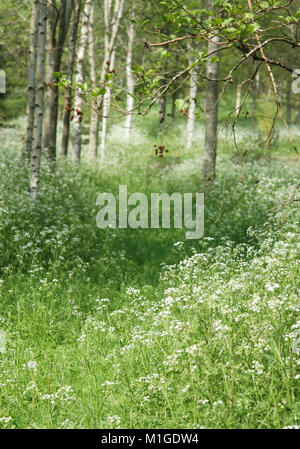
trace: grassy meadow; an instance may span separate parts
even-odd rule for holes
[[[162,135],[157,135],[157,111],[152,111],[143,123],[137,120],[131,141],[124,144],[122,122],[111,126],[105,160],[92,165],[86,157],[86,145],[80,168],[73,167],[70,163],[59,161],[54,171],[43,159],[40,196],[34,206],[30,200],[27,169],[20,157],[25,120],[19,117],[0,129],[2,148],[0,156],[0,327],[5,343],[0,351],[0,428],[273,428],[300,427],[300,340],[299,203],[291,200],[300,197],[295,190],[299,180],[299,159],[289,145],[286,131],[281,128],[268,151],[260,145],[259,138],[245,119],[236,128],[236,146],[230,128],[220,127],[216,184],[205,195],[205,236],[199,240],[185,240],[185,229],[100,229],[96,227],[97,194],[105,191],[117,194],[120,184],[126,184],[129,192],[201,192],[203,124],[198,122],[192,150],[185,149],[183,120],[169,121]],[[165,145],[169,152],[161,160],[155,156],[154,145]],[[292,129],[296,144],[300,142],[300,130]]]

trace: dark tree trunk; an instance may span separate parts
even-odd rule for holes
[[[48,74],[52,79],[51,87],[48,92],[46,99],[47,103],[44,128],[44,148],[47,149],[47,155],[51,161],[55,162],[56,158],[56,142],[57,132],[58,110],[59,93],[58,86],[55,85],[58,80],[52,73],[60,72],[61,62],[65,40],[69,25],[69,19],[66,13],[70,11],[68,3],[73,0],[62,0],[60,5],[59,16],[56,20],[59,20],[58,37],[56,41],[56,25],[53,30],[52,44],[53,48],[51,50],[53,52],[51,64],[48,70]]]
[[[67,157],[70,134],[70,126],[71,110],[73,101],[72,88],[65,88],[64,105],[64,109],[63,130],[62,139],[61,155],[64,159]],[[75,60],[77,35],[81,9],[81,0],[76,0],[72,30],[70,38],[70,44],[68,70],[67,79],[72,82],[73,77]]]

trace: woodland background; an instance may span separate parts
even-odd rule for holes
[[[300,112],[299,1],[111,0],[2,0],[0,7],[0,68],[6,72],[6,93],[0,93],[0,428],[299,428],[300,412],[299,385],[300,346],[299,295],[299,179]],[[120,185],[128,185],[128,192],[205,193],[205,236],[197,241],[185,240],[185,229],[98,229],[96,199],[99,192],[117,193]]]

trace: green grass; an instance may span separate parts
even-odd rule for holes
[[[27,188],[28,176],[26,168],[19,158],[23,123],[20,119],[14,128],[4,130],[6,143],[0,155],[0,327],[6,334],[6,352],[0,352],[0,427],[13,428],[279,428],[300,425],[299,379],[299,208],[293,203],[280,207],[292,194],[298,182],[299,166],[292,159],[283,133],[277,146],[266,158],[258,149],[256,141],[245,125],[237,130],[243,157],[235,152],[233,144],[224,134],[220,135],[217,183],[205,196],[205,237],[197,241],[184,240],[185,230],[101,230],[96,227],[96,193],[106,191],[117,193],[119,184],[128,184],[128,192],[197,192],[201,187],[201,126],[196,132],[195,146],[190,152],[185,149],[180,120],[166,127],[163,136],[156,136],[155,110],[143,123],[144,132],[136,130],[130,145],[122,144],[122,131],[117,124],[111,131],[105,164],[93,166],[84,160],[80,169],[59,162],[55,174],[43,163],[40,196],[35,206],[31,205]],[[153,144],[165,144],[170,151],[163,161],[155,160]]]

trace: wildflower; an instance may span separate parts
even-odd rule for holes
[[[112,416],[108,416],[107,419],[107,423],[110,427],[121,428],[119,427],[120,425],[120,421],[121,423],[120,417],[118,415],[114,415]]]
[[[215,401],[213,404],[213,406],[223,405],[223,401],[221,400],[217,400],[219,401]]]
[[[269,292],[273,292],[281,286],[277,283],[273,284],[267,283],[265,286],[266,290],[271,291]]]
[[[183,244],[183,242],[179,241],[175,243],[172,245],[175,247],[181,247]]]
[[[27,364],[28,369],[30,369],[34,371],[35,373],[37,369],[37,363],[34,361],[29,361]]]
[[[78,343],[84,343],[86,341],[86,337],[88,337],[84,334],[82,334],[77,340]]]
[[[198,403],[202,405],[205,405],[209,403],[209,400],[207,399],[202,399],[198,400]]]
[[[0,422],[2,422],[6,424],[7,424],[13,419],[10,417],[2,417],[1,419],[0,417]]]

